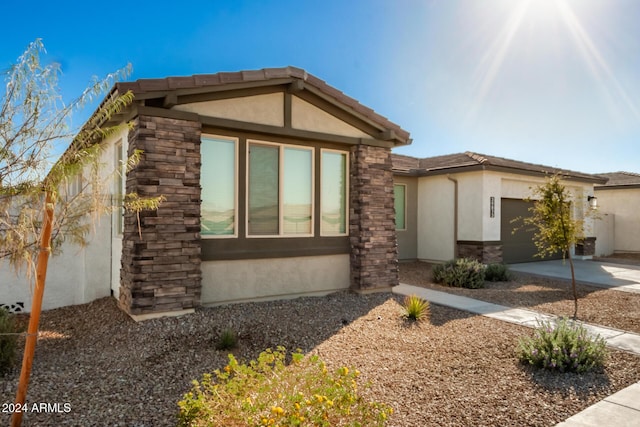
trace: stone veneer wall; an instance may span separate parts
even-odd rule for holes
[[[485,242],[479,241],[475,242],[467,241],[457,241],[458,253],[457,258],[471,258],[486,264],[496,263],[500,263],[503,261],[502,246],[500,242]]]
[[[596,237],[585,237],[583,241],[576,244],[575,247],[575,254],[578,256],[591,256],[595,255]]]
[[[180,311],[193,308],[199,304],[201,290],[200,223],[200,143],[201,125],[197,122],[146,116],[138,116],[129,135],[129,156],[136,149],[143,150],[142,161],[127,175],[126,193],[136,192],[140,197],[164,195],[166,200],[157,211],[145,211],[140,214],[141,227],[139,231],[135,213],[126,213],[124,220],[123,249],[121,271],[120,306],[131,315],[140,315]]]
[[[396,237],[392,167],[390,150],[386,148],[358,145],[351,148],[350,165],[350,209],[349,213],[351,254],[351,287],[357,291],[365,291],[388,288],[398,284],[398,257]]]

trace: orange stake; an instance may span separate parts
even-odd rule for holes
[[[13,413],[11,427],[20,427],[26,400],[27,389],[33,361],[37,339],[38,329],[44,291],[48,261],[51,250],[51,239],[54,211],[54,206],[53,199],[49,191],[47,192],[45,201],[43,226],[41,234],[40,249],[38,256],[36,270],[36,283],[25,346],[22,366],[15,403],[17,411]]]

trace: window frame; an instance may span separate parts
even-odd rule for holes
[[[200,237],[203,239],[237,239],[239,235],[238,228],[239,223],[238,219],[239,213],[239,167],[240,163],[239,154],[239,138],[237,137],[221,135],[206,133],[202,133],[200,138],[201,146],[206,138],[231,142],[234,144],[234,189],[234,207],[233,234],[222,234],[218,235],[210,234],[202,234],[202,224],[200,230]],[[200,165],[200,184],[201,188],[205,187],[202,178],[202,171],[205,164],[201,148],[200,153],[201,157]],[[200,211],[200,219],[202,222],[202,204],[201,202]]]
[[[250,239],[279,238],[309,238],[315,236],[315,188],[316,184],[315,169],[315,163],[316,149],[311,146],[282,143],[250,138],[246,138],[245,192],[245,211],[244,215],[245,229],[245,238]],[[278,234],[251,235],[249,231],[249,211],[250,207],[249,198],[250,193],[249,189],[250,181],[250,150],[251,144],[278,147]],[[311,206],[310,233],[290,234],[285,234],[284,229],[284,173],[286,165],[284,161],[286,148],[308,151],[311,155],[310,163],[311,191],[310,196]]]
[[[345,232],[336,234],[323,232],[322,211],[323,213],[322,204],[322,194],[320,194],[320,200],[319,213],[320,217],[319,226],[319,233],[321,237],[344,237],[350,235],[349,224],[350,224],[349,217],[350,195],[350,151],[328,148],[320,148],[320,171],[319,175],[320,183],[320,190],[322,193],[323,183],[323,154],[328,152],[331,153],[337,153],[345,156],[345,176],[344,180],[345,186],[345,210],[344,214],[345,220]]]
[[[407,184],[403,183],[394,183],[394,209],[395,219],[396,231],[407,231]],[[398,213],[395,209],[395,201],[396,197],[395,192],[395,188],[396,186],[404,188],[403,193],[404,198],[403,203],[403,220],[404,228],[397,228],[397,219]]]

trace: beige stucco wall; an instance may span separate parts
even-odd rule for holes
[[[348,254],[320,256],[267,259],[218,261],[202,261],[202,287],[201,304],[206,305],[223,304],[236,302],[286,298],[307,295],[322,295],[350,288],[350,267]]]
[[[86,303],[110,295],[112,278],[112,268],[117,262],[118,280],[120,258],[112,259],[111,215],[106,215],[97,219],[91,229],[88,239],[88,245],[81,247],[65,243],[60,254],[50,257],[48,267],[42,309],[47,310],[72,305]],[[0,261],[0,303],[9,304],[24,302],[26,312],[30,311],[33,297],[33,279],[28,278],[25,269],[16,274],[6,261]],[[111,173],[114,169],[115,159],[113,148],[115,141],[127,135],[127,129],[105,141],[106,148],[101,158],[102,165],[101,176],[107,191],[111,191],[113,186],[113,177]]]
[[[417,225],[417,249],[418,259],[429,261],[448,260],[454,257],[455,240],[454,225],[454,183],[441,174],[437,176],[424,177],[418,178]]]
[[[614,238],[614,251],[619,252],[640,252],[640,188],[631,188],[629,189],[599,189],[596,193],[599,209],[602,214],[606,213],[615,215]]]
[[[294,96],[292,99],[292,127],[296,129],[360,138],[370,138],[370,136],[357,128],[343,121],[306,101]]]
[[[273,93],[271,94],[256,95],[229,99],[207,101],[185,104],[175,105],[173,109],[182,111],[198,113],[205,116],[221,118],[281,127],[284,126],[284,93]]]
[[[475,241],[481,242],[501,241],[501,198],[523,199],[532,196],[532,188],[545,182],[545,178],[495,171],[474,171],[422,177],[418,178],[417,205],[417,250],[418,258],[423,260],[444,261],[454,258],[455,241]],[[574,200],[574,216],[582,218],[587,207],[587,195],[593,195],[593,184],[572,182],[562,182],[571,193]],[[457,234],[454,230],[455,214],[455,181],[458,187],[458,219]],[[587,235],[592,236],[594,232],[592,220],[586,220]],[[491,197],[494,197],[494,217],[490,215]],[[399,238],[399,246],[403,242]]]

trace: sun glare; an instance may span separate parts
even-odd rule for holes
[[[466,122],[473,121],[485,103],[505,65],[505,61],[512,52],[531,54],[535,51],[551,51],[559,49],[559,39],[567,40],[565,54],[580,58],[592,81],[599,91],[612,117],[619,117],[621,107],[628,109],[636,119],[640,119],[640,112],[634,101],[630,98],[591,36],[572,7],[585,7],[583,2],[578,3],[567,0],[512,0],[508,2],[498,2],[495,6],[502,6],[507,14],[500,27],[496,29],[496,35],[489,43],[475,71],[476,81],[473,99]],[[560,55],[554,58],[559,62],[565,59]],[[589,11],[580,9],[584,14]],[[494,11],[487,9],[488,14]]]

